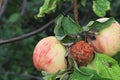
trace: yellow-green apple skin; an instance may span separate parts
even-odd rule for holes
[[[120,51],[120,26],[118,22],[116,22],[118,21],[114,22],[108,27],[99,32],[99,33],[100,34],[96,35],[96,39],[91,42],[97,52],[100,52],[105,54],[109,56],[113,56],[118,52]],[[102,19],[99,19],[96,21],[103,22],[109,19],[110,18],[100,18]]]
[[[33,62],[35,67],[39,70],[43,70],[49,73],[54,73],[58,71],[59,70],[65,69],[67,67],[66,64],[65,58],[66,52],[65,47],[60,43],[61,42],[57,40],[56,37],[52,36],[44,38],[43,39],[39,41],[34,50],[33,55]]]

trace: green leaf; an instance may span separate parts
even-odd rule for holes
[[[66,35],[61,24],[64,17],[63,15],[59,15],[55,20],[55,24],[54,33],[56,37],[58,40],[62,40]]]
[[[44,71],[42,71],[43,76],[44,75],[43,79],[46,80],[55,80],[57,75],[58,75],[60,71],[57,72],[53,74],[50,74]]]
[[[69,80],[91,80],[91,79],[93,76],[93,74],[88,76],[80,74],[78,70],[77,72],[76,69],[73,73],[72,75],[71,73]]]
[[[43,71],[42,70],[43,79],[46,80],[68,80],[69,76],[69,75],[71,72],[71,70],[67,69],[63,70],[59,70],[58,72],[50,74],[50,73]]]
[[[106,55],[97,53],[95,54],[95,58],[92,64],[94,66],[93,70],[94,69],[97,71],[98,75],[104,78],[106,78],[114,80],[120,80],[120,66],[119,66],[117,61],[114,59]]]
[[[64,30],[64,32],[68,35],[81,33],[82,31],[82,27],[76,23],[75,23],[73,19],[68,16],[69,17],[64,17],[62,22],[62,26]]]
[[[86,1],[88,0],[81,0],[81,4],[84,6],[86,6]]]
[[[93,0],[93,10],[97,16],[98,15],[100,17],[102,17],[106,15],[106,11],[110,9],[110,2],[107,0]]]
[[[79,26],[81,25],[79,25],[73,21],[70,17],[64,17],[63,15],[59,15],[55,20],[55,26],[54,30],[55,36],[56,36],[58,40],[63,40],[64,39],[64,41],[68,40],[67,41],[69,40],[70,42],[76,39],[73,39],[69,37],[69,39],[65,39],[63,38],[66,38],[71,35],[77,35],[77,34],[82,32],[82,27]]]
[[[62,41],[64,43],[70,43],[75,42],[76,39],[71,37],[67,35]]]
[[[77,65],[77,64],[74,60],[74,58],[73,60],[70,56],[69,59],[70,60],[73,67],[73,71],[74,70],[72,74],[70,76],[69,80],[113,80],[111,79],[101,77],[97,74],[96,70],[91,69],[87,67],[85,67],[83,66],[79,68]]]
[[[78,72],[83,74],[86,75],[88,75],[86,73],[82,72],[79,68],[77,64],[73,58],[69,56],[69,60],[70,60],[72,65],[74,69],[74,70],[78,71]]]
[[[95,70],[85,67],[81,67],[80,70],[84,72],[92,75],[92,78],[89,80],[110,80],[112,79],[104,78],[100,77]]]
[[[114,59],[118,61],[116,62],[118,62],[120,66],[120,51],[116,53],[117,54],[113,56]]]
[[[107,20],[108,21],[103,22],[99,22],[97,21],[93,22],[93,24],[89,26],[88,25],[89,31],[91,29],[95,29],[99,31],[101,31],[106,28],[110,26],[112,23],[116,22],[116,20],[112,17]]]
[[[37,17],[44,17],[46,15],[44,14],[49,14],[50,12],[55,11],[57,4],[57,0],[43,0],[45,1],[43,5],[39,10],[39,14],[38,12]]]
[[[69,80],[90,80],[92,78],[93,74],[89,74],[84,72],[79,69],[77,64],[74,60],[74,58],[73,60],[70,56],[69,59],[70,60],[72,65],[74,69],[72,70],[74,70],[72,74],[70,76]]]

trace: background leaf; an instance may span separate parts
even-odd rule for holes
[[[8,22],[12,23],[16,22],[18,22],[16,21],[20,19],[20,14],[19,13],[15,13],[13,14],[9,17]]]
[[[107,0],[93,0],[93,11],[96,12],[94,13],[100,17],[104,17],[106,15],[106,11],[110,9],[110,2]]]
[[[81,4],[84,6],[86,6],[86,1],[88,0],[81,0]]]

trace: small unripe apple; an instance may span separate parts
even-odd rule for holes
[[[99,32],[99,33],[100,34],[96,35],[96,39],[91,42],[97,52],[100,52],[105,54],[109,56],[113,56],[114,55],[118,52],[120,51],[120,26],[118,22],[116,22],[118,21],[114,22],[108,27]],[[106,21],[110,18],[100,18],[102,19],[98,19],[97,21],[102,22]]]
[[[39,41],[34,50],[33,55],[33,62],[35,67],[39,70],[43,70],[49,73],[54,73],[58,71],[59,70],[65,69],[66,67],[66,63],[65,59],[66,51],[64,47],[60,42],[60,41],[57,40],[56,37],[52,36],[48,37],[47,37]]]

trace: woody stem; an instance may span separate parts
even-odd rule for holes
[[[74,9],[73,7],[73,9],[75,22],[78,23],[78,0],[73,0]]]

